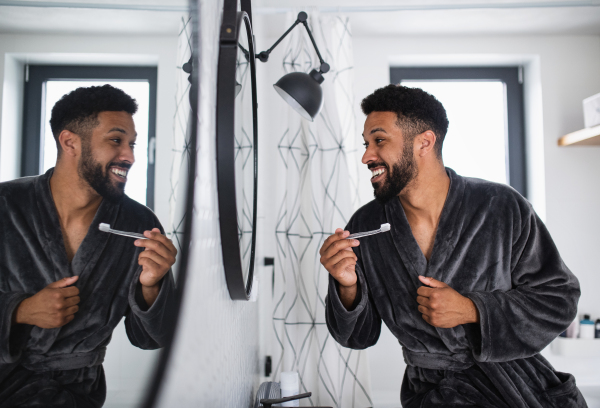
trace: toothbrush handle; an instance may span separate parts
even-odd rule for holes
[[[374,230],[372,231],[363,232],[359,233],[355,233],[350,235],[345,239],[355,239],[368,236],[377,234],[381,232],[381,230]]]
[[[140,239],[148,239],[143,234],[126,232],[122,231],[114,230],[110,230],[110,233],[127,237],[135,238]]]

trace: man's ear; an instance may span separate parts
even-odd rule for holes
[[[81,140],[80,136],[68,130],[63,130],[59,135],[58,140],[64,154],[69,156],[74,157],[78,156],[81,152]]]
[[[417,146],[416,146],[418,157],[424,157],[432,152],[434,148],[437,139],[435,134],[432,130],[427,130],[416,137]]]

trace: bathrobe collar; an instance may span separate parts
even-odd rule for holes
[[[40,239],[48,250],[47,254],[51,257],[55,267],[54,276],[56,281],[69,276],[80,276],[76,286],[82,287],[87,280],[89,274],[93,269],[107,244],[110,234],[99,231],[98,227],[101,222],[113,225],[117,217],[121,202],[114,203],[107,200],[102,200],[85,237],[70,264],[68,260],[58,214],[52,195],[49,182],[55,168],[51,168],[43,175],[37,178],[35,185],[35,190],[42,228],[38,233]]]
[[[456,245],[459,235],[457,229],[461,226],[455,225],[463,218],[460,216],[465,188],[465,181],[451,169],[445,168],[450,180],[450,187],[442,211],[436,232],[432,254],[428,263],[413,235],[404,210],[398,197],[385,204],[386,218],[392,227],[391,232],[395,246],[404,264],[411,274],[422,275],[444,281],[444,270],[440,267]]]

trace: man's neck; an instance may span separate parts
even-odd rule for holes
[[[62,227],[66,227],[72,223],[90,223],[102,201],[102,197],[93,190],[85,181],[80,178],[76,168],[75,169],[67,168],[59,162],[55,168],[52,176],[50,180],[50,187],[52,195],[59,217]]]
[[[408,218],[417,219],[433,226],[437,226],[449,190],[450,180],[443,165],[440,165],[429,168],[420,170],[416,178],[411,181],[399,196],[400,201]]]

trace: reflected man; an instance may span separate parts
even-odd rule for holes
[[[539,353],[574,320],[580,293],[578,280],[564,264],[547,230],[528,201],[511,187],[478,179],[461,177],[443,164],[442,145],[448,126],[446,113],[439,100],[420,89],[390,84],[362,100],[362,110],[367,115],[363,135],[366,149],[362,161],[372,172],[371,182],[377,199],[358,209],[344,230],[339,229],[325,241],[320,251],[321,262],[331,275],[325,311],[330,334],[342,345],[356,350],[375,345],[380,334],[382,319],[400,342],[407,365],[400,396],[403,407],[586,407],[572,375],[556,371]],[[391,231],[357,240],[345,239],[350,233],[378,229],[382,223],[391,223]]]
[[[101,87],[80,88],[62,97],[53,108],[50,124],[59,150],[56,166],[40,176],[23,178],[0,184],[0,407],[101,407],[106,397],[106,386],[102,364],[112,332],[123,316],[128,337],[132,344],[143,349],[154,349],[164,346],[174,298],[174,283],[171,269],[177,252],[152,211],[126,196],[124,192],[128,172],[134,162],[135,128],[132,116],[137,110],[137,102],[120,90],[105,84]],[[145,239],[136,240],[99,231],[99,223],[108,223],[115,229],[144,233]]]

